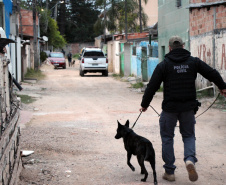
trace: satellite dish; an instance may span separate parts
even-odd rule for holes
[[[44,41],[48,41],[48,37],[44,36],[42,37]]]

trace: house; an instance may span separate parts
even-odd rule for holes
[[[198,57],[209,65],[218,70],[226,82],[226,4],[225,0],[214,0],[210,1],[206,0],[192,0],[188,8],[190,12],[189,14],[190,18],[190,50],[192,55]],[[209,81],[205,79],[200,75],[197,78],[197,87],[201,89],[208,87],[214,87]]]
[[[107,42],[107,49],[109,64],[109,71],[122,76],[128,76],[132,75],[139,78],[143,81],[149,81],[155,68],[159,61],[158,58],[158,42],[150,39],[150,35],[149,31],[139,33],[129,33],[127,36],[127,41],[125,38],[125,34],[114,34],[114,40]]]
[[[21,48],[22,67],[22,70],[23,78],[27,71],[27,69],[33,69],[35,68],[34,51],[34,47],[33,49],[34,43],[33,45],[34,39],[33,20],[33,12],[30,10],[26,10],[22,9],[20,10],[21,18],[19,22],[19,33],[23,41],[23,44]],[[36,14],[36,25],[38,31],[38,17]],[[39,53],[38,51],[38,55],[39,57]]]
[[[0,37],[5,38],[9,38],[18,42],[6,46],[7,52],[4,56],[0,56],[0,93],[1,97],[0,106],[0,126],[1,130],[0,137],[0,156],[1,160],[0,167],[0,177],[1,181],[0,184],[17,184],[19,179],[19,175],[22,169],[22,161],[20,155],[21,155],[20,132],[19,122],[18,122],[20,115],[19,107],[20,103],[14,91],[14,85],[15,83],[19,89],[20,85],[16,82],[15,78],[20,79],[20,72],[17,64],[21,62],[17,60],[20,55],[21,54],[16,52],[20,50],[20,42],[18,43],[21,40],[15,32],[17,27],[13,27],[16,25],[16,15],[17,11],[13,7],[13,2],[10,0],[0,0]]]
[[[170,37],[176,35],[180,36],[185,42],[185,49],[189,50],[190,46],[189,40],[189,9],[186,8],[189,6],[189,0],[159,0],[158,9],[158,41],[159,59],[161,62],[164,58],[165,54],[169,52],[168,46],[169,44],[168,42]]]
[[[133,75],[140,78],[144,81],[148,81],[150,78],[157,63],[158,63],[157,54],[154,58],[150,52],[154,47],[157,52],[156,44],[158,45],[156,41],[152,41],[152,35],[156,37],[157,33],[158,9],[158,0],[148,1],[146,5],[142,0],[142,7],[144,11],[148,16],[147,27],[143,29],[143,33],[127,33],[127,41],[126,38],[125,33],[119,34],[116,33],[111,35],[106,29],[105,33],[102,37],[102,39],[96,38],[95,45],[100,46],[107,51],[107,53],[109,64],[109,71],[123,76],[128,76]],[[104,12],[99,16],[103,18]],[[155,65],[149,65],[154,63]],[[105,45],[104,43],[108,43]],[[152,28],[155,27],[155,29]]]
[[[21,66],[19,60],[20,62],[20,38],[17,34],[17,30],[18,30],[16,26],[17,22],[17,10],[15,9],[13,9],[14,4],[14,0],[13,2],[10,0],[0,0],[0,27],[3,31],[4,29],[4,34],[1,34],[1,37],[3,37],[11,39],[17,42],[15,43],[17,44],[9,44],[10,47],[7,46],[7,58],[10,59],[9,68],[9,70],[15,79],[17,79],[17,81],[21,81]]]

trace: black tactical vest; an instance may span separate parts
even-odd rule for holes
[[[196,72],[195,62],[193,57],[189,57],[186,61],[179,63],[174,62],[167,58],[165,58],[166,65],[165,69],[164,86],[164,101],[165,103],[170,102],[185,102],[193,100],[196,100],[196,95],[195,80],[197,76],[197,70]]]

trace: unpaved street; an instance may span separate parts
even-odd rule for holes
[[[146,184],[139,180],[144,177],[140,173],[140,169],[135,156],[133,156],[131,162],[137,170],[134,172],[126,165],[126,152],[123,145],[123,141],[115,139],[117,124],[117,119],[124,124],[127,119],[133,124],[138,116],[142,94],[130,88],[130,84],[115,79],[110,75],[107,77],[103,77],[97,74],[89,74],[84,77],[79,77],[78,64],[72,68],[54,70],[52,66],[43,66],[42,69],[46,75],[45,80],[39,81],[33,85],[26,83],[22,84],[24,90],[19,94],[25,94],[34,97],[38,100],[28,105],[23,104],[22,107],[20,124],[21,126],[22,149],[33,150],[34,154],[23,158],[24,166],[21,176],[20,185],[35,184],[41,185],[45,184],[54,185],[128,185],[153,184],[153,180],[152,171],[149,163],[145,163],[149,174]],[[192,184],[203,185],[222,185],[226,184],[225,173],[226,175],[226,112],[220,109],[216,109],[212,108],[197,119],[196,131],[197,145],[197,157],[199,161],[196,166],[199,176],[198,182],[192,183],[188,180],[187,172],[183,162],[183,146],[181,137],[177,126],[175,133],[175,152],[177,169],[176,170],[176,181],[172,183],[167,182],[161,178],[164,171],[162,167],[163,163],[161,157],[161,140],[159,132],[158,116],[150,107],[146,112],[142,114],[134,129],[136,133],[147,138],[152,142],[156,152],[156,164],[158,181],[160,185],[165,184],[188,185]],[[160,113],[161,109],[162,93],[157,93],[151,105]],[[202,107],[198,113],[200,113],[206,109],[209,104],[204,102]]]

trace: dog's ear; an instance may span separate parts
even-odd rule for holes
[[[120,122],[117,120],[118,124],[118,126],[121,126]]]
[[[127,120],[125,126],[129,128],[129,120]]]

